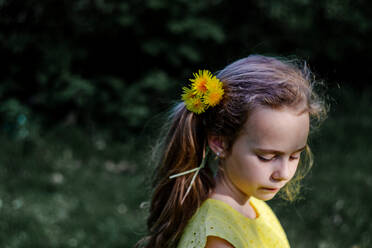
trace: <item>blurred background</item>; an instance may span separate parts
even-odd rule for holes
[[[46,0],[0,0],[0,247],[131,247],[146,231],[145,221],[150,193],[149,181],[153,167],[149,163],[149,152],[164,118],[171,105],[180,98],[181,89],[197,69],[208,69],[214,72],[239,58],[256,54],[304,58],[319,78],[325,82],[328,101],[331,107],[328,119],[313,135],[310,141],[315,157],[314,168],[306,180],[301,199],[292,205],[276,199],[270,202],[284,226],[292,247],[346,247],[355,248],[372,246],[372,116],[371,59],[372,28],[372,2],[355,0],[332,0],[316,1],[304,0],[266,1],[178,0],[81,0],[68,1]]]

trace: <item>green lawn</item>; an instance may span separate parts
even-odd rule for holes
[[[147,167],[146,145],[138,145],[138,139],[147,141],[143,135],[134,142],[112,142],[103,135],[89,135],[72,127],[58,127],[44,133],[30,130],[27,135],[11,138],[2,134],[0,138],[0,247],[10,248],[24,247],[131,247],[144,234],[145,228],[146,204],[149,195],[148,178],[151,172]],[[303,199],[293,204],[288,204],[275,199],[270,203],[276,211],[286,231],[292,247],[318,248],[335,247],[371,247],[372,215],[372,92],[366,91],[359,93],[349,90],[333,89],[330,93],[334,99],[329,117],[320,129],[312,136],[311,143],[315,157],[315,164],[305,183],[302,195]]]

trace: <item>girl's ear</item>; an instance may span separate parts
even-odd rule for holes
[[[223,138],[220,136],[209,136],[208,139],[208,144],[210,148],[213,152],[219,156],[219,154],[223,155],[225,148],[225,144]]]

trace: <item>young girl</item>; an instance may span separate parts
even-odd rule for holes
[[[301,67],[299,63],[258,55],[251,55],[229,65],[215,76],[204,70],[195,75],[190,88],[184,87],[183,101],[176,105],[169,120],[168,132],[160,149],[160,160],[155,171],[154,188],[148,220],[149,235],[138,242],[137,247],[155,248],[166,247],[191,248],[196,247],[218,248],[229,247],[241,248],[252,247],[290,247],[285,233],[275,215],[265,201],[272,199],[279,191],[286,200],[292,200],[299,191],[299,183],[311,166],[312,160],[310,150],[307,142],[311,121],[320,120],[326,115],[325,106],[313,90],[314,83],[306,64]],[[213,157],[219,161],[215,177],[211,168]]]

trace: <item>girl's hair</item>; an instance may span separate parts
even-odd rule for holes
[[[181,202],[192,179],[193,173],[171,179],[168,179],[170,175],[186,171],[199,166],[202,160],[207,144],[207,137],[211,135],[223,137],[227,145],[226,150],[230,151],[233,144],[250,114],[258,106],[265,106],[273,108],[305,106],[306,111],[310,114],[312,125],[314,121],[320,122],[326,115],[327,110],[324,103],[313,90],[316,83],[306,64],[296,60],[287,60],[257,55],[251,55],[229,65],[215,76],[223,83],[225,93],[221,102],[216,106],[199,115],[187,110],[183,102],[178,103],[173,109],[168,124],[164,126],[168,131],[156,152],[160,154],[155,173],[153,185],[154,189],[150,209],[150,214],[147,221],[149,235],[138,242],[136,247],[175,247],[180,238],[187,223],[201,204],[208,196],[215,184],[212,171],[208,162],[200,171],[189,193],[183,202]],[[299,182],[309,170],[312,164],[312,157],[308,145],[305,154],[294,178],[282,190],[282,196],[291,202],[299,191]]]

